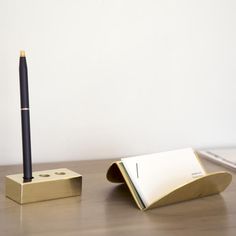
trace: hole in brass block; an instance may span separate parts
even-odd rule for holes
[[[50,175],[48,174],[41,174],[38,176],[43,177],[50,177]]]
[[[56,175],[65,175],[67,173],[63,172],[55,172]]]

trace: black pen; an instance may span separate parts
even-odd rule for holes
[[[31,148],[30,127],[30,122],[29,105],[28,84],[28,76],[26,59],[24,51],[21,51],[20,54],[19,69],[20,83],[20,87],[21,109],[21,113],[22,133],[22,137],[23,159],[23,171],[24,175],[23,176],[24,182],[30,182],[32,179],[32,167],[31,152]]]

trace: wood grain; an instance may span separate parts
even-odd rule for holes
[[[236,194],[235,173],[233,173],[233,180],[231,184],[222,194],[158,208],[145,212],[141,212],[137,207],[125,185],[115,184],[109,183],[106,179],[106,172],[109,166],[114,160],[96,160],[91,161],[85,161],[42,164],[38,164],[34,166],[34,171],[57,168],[68,168],[83,175],[83,188],[81,197],[74,197],[36,203],[27,204],[22,206],[5,197],[4,190],[4,179],[5,175],[13,174],[22,172],[21,166],[0,166],[0,225],[1,235],[7,236],[8,235],[14,236],[41,235],[47,236],[62,235],[70,236],[75,235],[140,235],[156,235],[160,236],[165,235],[205,235],[209,236],[228,235],[236,235],[236,203],[235,205]],[[216,165],[204,160],[203,163],[207,171],[227,170],[224,168]]]

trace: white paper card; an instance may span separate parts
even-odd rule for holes
[[[196,156],[193,149],[189,148],[184,149],[159,153],[125,158],[122,158],[121,160],[127,172],[144,204],[146,207],[150,205],[155,201],[160,198],[182,185],[187,183],[206,174],[204,170]]]

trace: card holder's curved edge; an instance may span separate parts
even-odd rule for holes
[[[149,206],[143,210],[147,211],[146,210],[171,204],[172,204],[185,201],[217,194],[225,190],[232,180],[232,176],[229,172],[223,171],[219,171],[221,172],[215,172],[207,174],[206,175],[195,180],[185,184],[181,186],[162,197],[157,200]]]
[[[113,162],[108,169],[106,176],[107,180],[113,183],[124,183],[125,181],[123,176],[119,168],[119,163],[120,165],[121,161],[115,161],[117,162]]]
[[[145,207],[130,179],[123,166],[121,161],[117,161],[112,163],[107,172],[106,177],[108,180],[109,181],[113,183],[125,183],[127,186],[131,194],[140,210],[144,210],[145,208]]]

